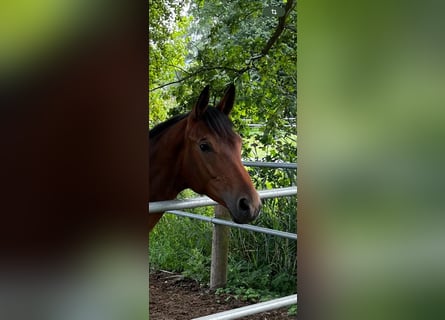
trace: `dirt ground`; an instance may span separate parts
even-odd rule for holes
[[[149,304],[151,320],[186,320],[248,305],[254,303],[239,301],[228,295],[216,295],[206,287],[202,287],[195,281],[188,279],[184,279],[181,275],[160,271],[150,275],[150,302]],[[296,316],[289,316],[287,313],[287,308],[283,308],[241,318],[251,320],[276,320],[281,319],[285,320],[292,319],[296,319]]]

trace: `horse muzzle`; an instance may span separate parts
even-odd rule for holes
[[[252,200],[247,197],[239,197],[236,202],[228,206],[228,208],[232,217],[233,221],[239,224],[243,224],[248,223],[254,220],[259,216],[262,206],[261,201],[258,196],[256,200]]]

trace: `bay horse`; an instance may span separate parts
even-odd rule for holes
[[[255,189],[248,173],[241,162],[241,137],[233,131],[229,115],[233,107],[235,98],[235,87],[232,83],[228,87],[224,96],[216,107],[209,106],[209,85],[203,89],[197,101],[189,113],[176,116],[158,125],[149,131],[149,201],[172,200],[183,190],[189,188],[200,194],[204,194],[228,209],[234,222],[239,223],[247,223],[253,221],[259,214],[261,207],[261,201],[259,195]],[[149,218],[149,231],[151,231],[164,213],[150,213]]]

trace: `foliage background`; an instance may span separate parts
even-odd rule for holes
[[[445,171],[443,167],[445,160],[445,68],[444,23],[445,1],[375,1],[369,2],[315,0],[299,2],[299,78],[299,202],[299,242],[299,317],[306,319],[445,319],[444,299],[445,295],[445,214]]]
[[[265,1],[167,1],[150,1],[150,16],[149,25],[150,37],[149,66],[150,84],[149,119],[150,127],[174,115],[188,111],[204,86],[210,84],[213,105],[222,96],[227,84],[234,82],[237,92],[236,102],[230,118],[243,139],[242,159],[271,161],[296,162],[297,146],[296,117],[297,107],[296,99],[297,89],[296,66],[297,39],[295,2]],[[231,239],[229,281],[227,290],[239,293],[244,298],[258,299],[273,295],[294,293],[296,289],[296,242],[289,240],[233,229]],[[150,240],[150,267],[182,272],[204,283],[208,282],[210,262],[211,226],[201,222],[165,215],[152,233]],[[264,200],[263,214],[255,223],[262,226],[292,232],[296,232],[296,198]],[[257,190],[296,185],[296,171],[292,170],[255,168],[249,170]],[[282,5],[285,9],[285,16],[280,18],[264,16],[263,9],[270,5]],[[199,208],[191,211],[213,216],[213,208]],[[180,195],[190,197],[192,192],[187,190]]]

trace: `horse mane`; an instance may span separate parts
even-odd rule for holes
[[[169,128],[181,120],[188,116],[189,113],[185,114],[183,114],[177,115],[155,126],[153,129],[149,130],[149,137],[150,139],[155,137],[159,135],[168,128]]]
[[[222,138],[233,137],[235,134],[232,129],[233,125],[228,116],[214,107],[208,106],[205,112],[201,118],[212,131]],[[159,124],[149,131],[149,139],[153,138],[159,135],[164,131],[188,116],[189,116],[190,112],[189,113],[177,115]]]

